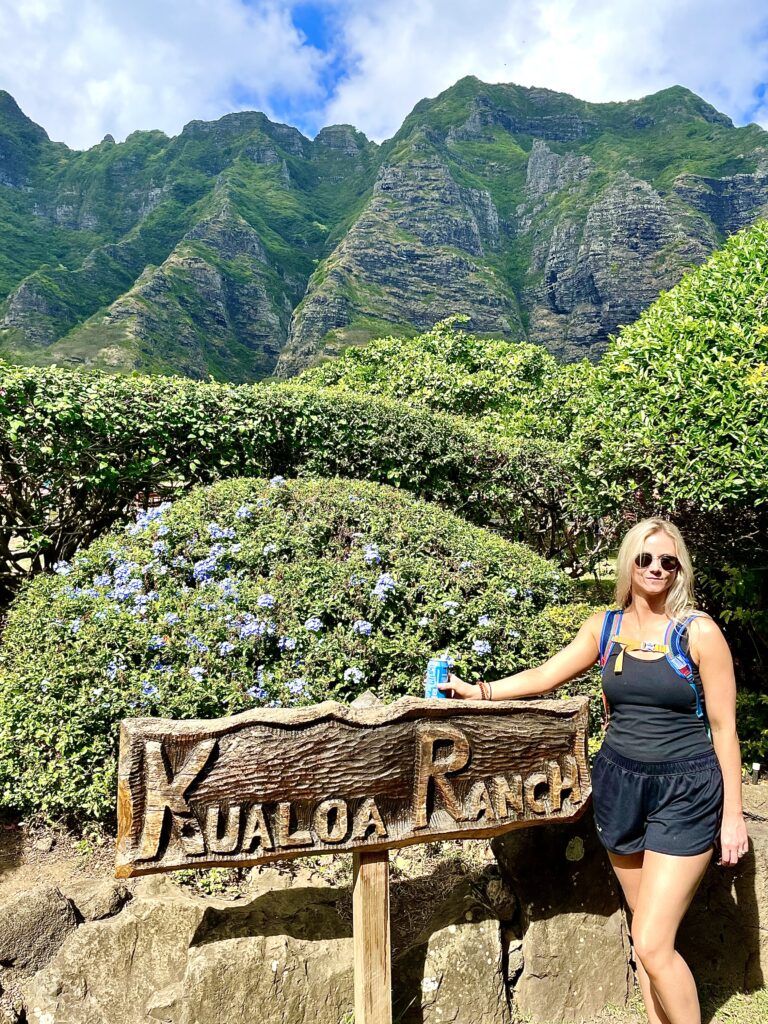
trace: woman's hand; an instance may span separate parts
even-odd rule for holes
[[[743,814],[724,816],[722,824],[720,840],[721,852],[719,864],[723,866],[733,866],[737,864],[740,858],[748,852],[748,836]]]
[[[479,686],[466,683],[457,676],[451,673],[448,678],[448,681],[444,684],[438,684],[437,688],[443,691],[451,690],[454,692],[445,695],[458,699],[480,699],[481,696]]]

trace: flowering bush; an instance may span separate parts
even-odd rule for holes
[[[155,493],[174,500],[193,485],[253,476],[341,476],[390,484],[457,510],[467,519],[549,550],[552,534],[549,521],[553,487],[560,487],[565,469],[545,445],[495,439],[455,416],[433,414],[387,398],[291,384],[239,386],[162,377],[129,377],[89,371],[12,366],[0,361],[0,488],[6,527],[14,538],[13,550],[0,547],[0,607],[6,604],[26,576],[65,558],[129,515],[137,499]]]
[[[26,810],[100,818],[111,816],[115,797],[115,759],[119,720],[129,716],[216,717],[263,705],[294,705],[334,698],[345,702],[369,686],[386,699],[421,691],[428,658],[445,650],[463,678],[497,677],[542,660],[562,642],[562,627],[548,612],[572,597],[569,579],[531,551],[391,487],[343,480],[269,480],[238,479],[194,490],[174,504],[143,513],[123,531],[111,533],[26,585],[12,607],[0,652],[0,793],[3,804]]]

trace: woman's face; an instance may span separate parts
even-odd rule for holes
[[[632,568],[632,589],[634,593],[638,593],[650,598],[667,591],[674,582],[679,569],[669,571],[661,567],[660,556],[665,555],[679,556],[674,539],[666,533],[659,531],[647,537],[644,542],[642,550],[653,556],[650,564],[641,568],[633,561]]]

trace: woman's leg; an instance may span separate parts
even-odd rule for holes
[[[644,857],[644,852],[628,855],[622,855],[609,852],[608,856],[623,891],[630,913],[634,915],[641,880]],[[640,960],[636,957],[637,978],[650,1024],[671,1024],[647,974]]]
[[[712,849],[704,853],[692,856],[674,856],[645,850],[631,929],[636,957],[645,969],[653,990],[662,1007],[670,1024],[700,1024],[701,1018],[695,982],[688,966],[674,947],[677,930],[711,859]]]

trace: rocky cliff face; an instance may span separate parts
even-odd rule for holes
[[[158,132],[136,132],[120,145],[108,138],[84,154],[54,143],[0,92],[0,356],[22,362],[85,365],[118,371],[145,370],[240,381],[287,375],[379,334],[416,332],[453,313],[465,313],[474,331],[536,341],[565,359],[599,355],[612,331],[635,317],[690,266],[701,261],[730,234],[768,212],[768,134],[754,125],[742,129],[686,89],[675,88],[628,103],[592,104],[547,90],[485,84],[470,78],[416,107],[393,139],[378,148],[348,124],[323,128],[314,141],[253,111],[231,114],[215,122],[194,121],[174,140]]]
[[[694,215],[672,197],[664,197],[648,183],[622,172],[589,203],[585,216],[559,216],[548,208],[548,192],[529,192],[520,208],[519,238],[531,238],[531,259],[523,291],[523,304],[529,315],[529,333],[555,354],[567,359],[583,355],[595,356],[603,350],[608,336],[622,324],[631,323],[660,293],[676,284],[686,267],[703,261],[717,246],[719,237],[708,218]],[[578,196],[578,179],[564,186]]]
[[[426,329],[444,316],[446,309],[468,315],[473,330],[523,338],[524,334],[515,295],[484,263],[485,250],[499,245],[499,217],[488,190],[459,187],[443,161],[426,146],[415,158],[401,165],[381,167],[370,202],[337,248],[310,280],[307,294],[294,315],[289,342],[281,356],[277,372],[283,376],[297,372],[321,355],[333,355],[345,345],[377,333],[413,328]]]
[[[689,267],[702,261],[731,233],[767,212],[768,190],[765,168],[767,134],[756,128],[735,129],[729,120],[689,92],[677,88],[636,103],[595,105],[539,89],[488,87],[467,79],[436,100],[420,103],[396,138],[382,148],[382,165],[371,199],[342,242],[311,280],[305,297],[293,317],[289,340],[281,355],[276,373],[286,375],[376,333],[395,333],[428,326],[439,313],[466,312],[473,330],[534,340],[565,360],[601,354],[611,333],[632,320]],[[699,164],[751,170],[732,174],[707,175],[675,172],[692,161],[692,148]],[[715,152],[715,139],[723,141],[726,152]]]

